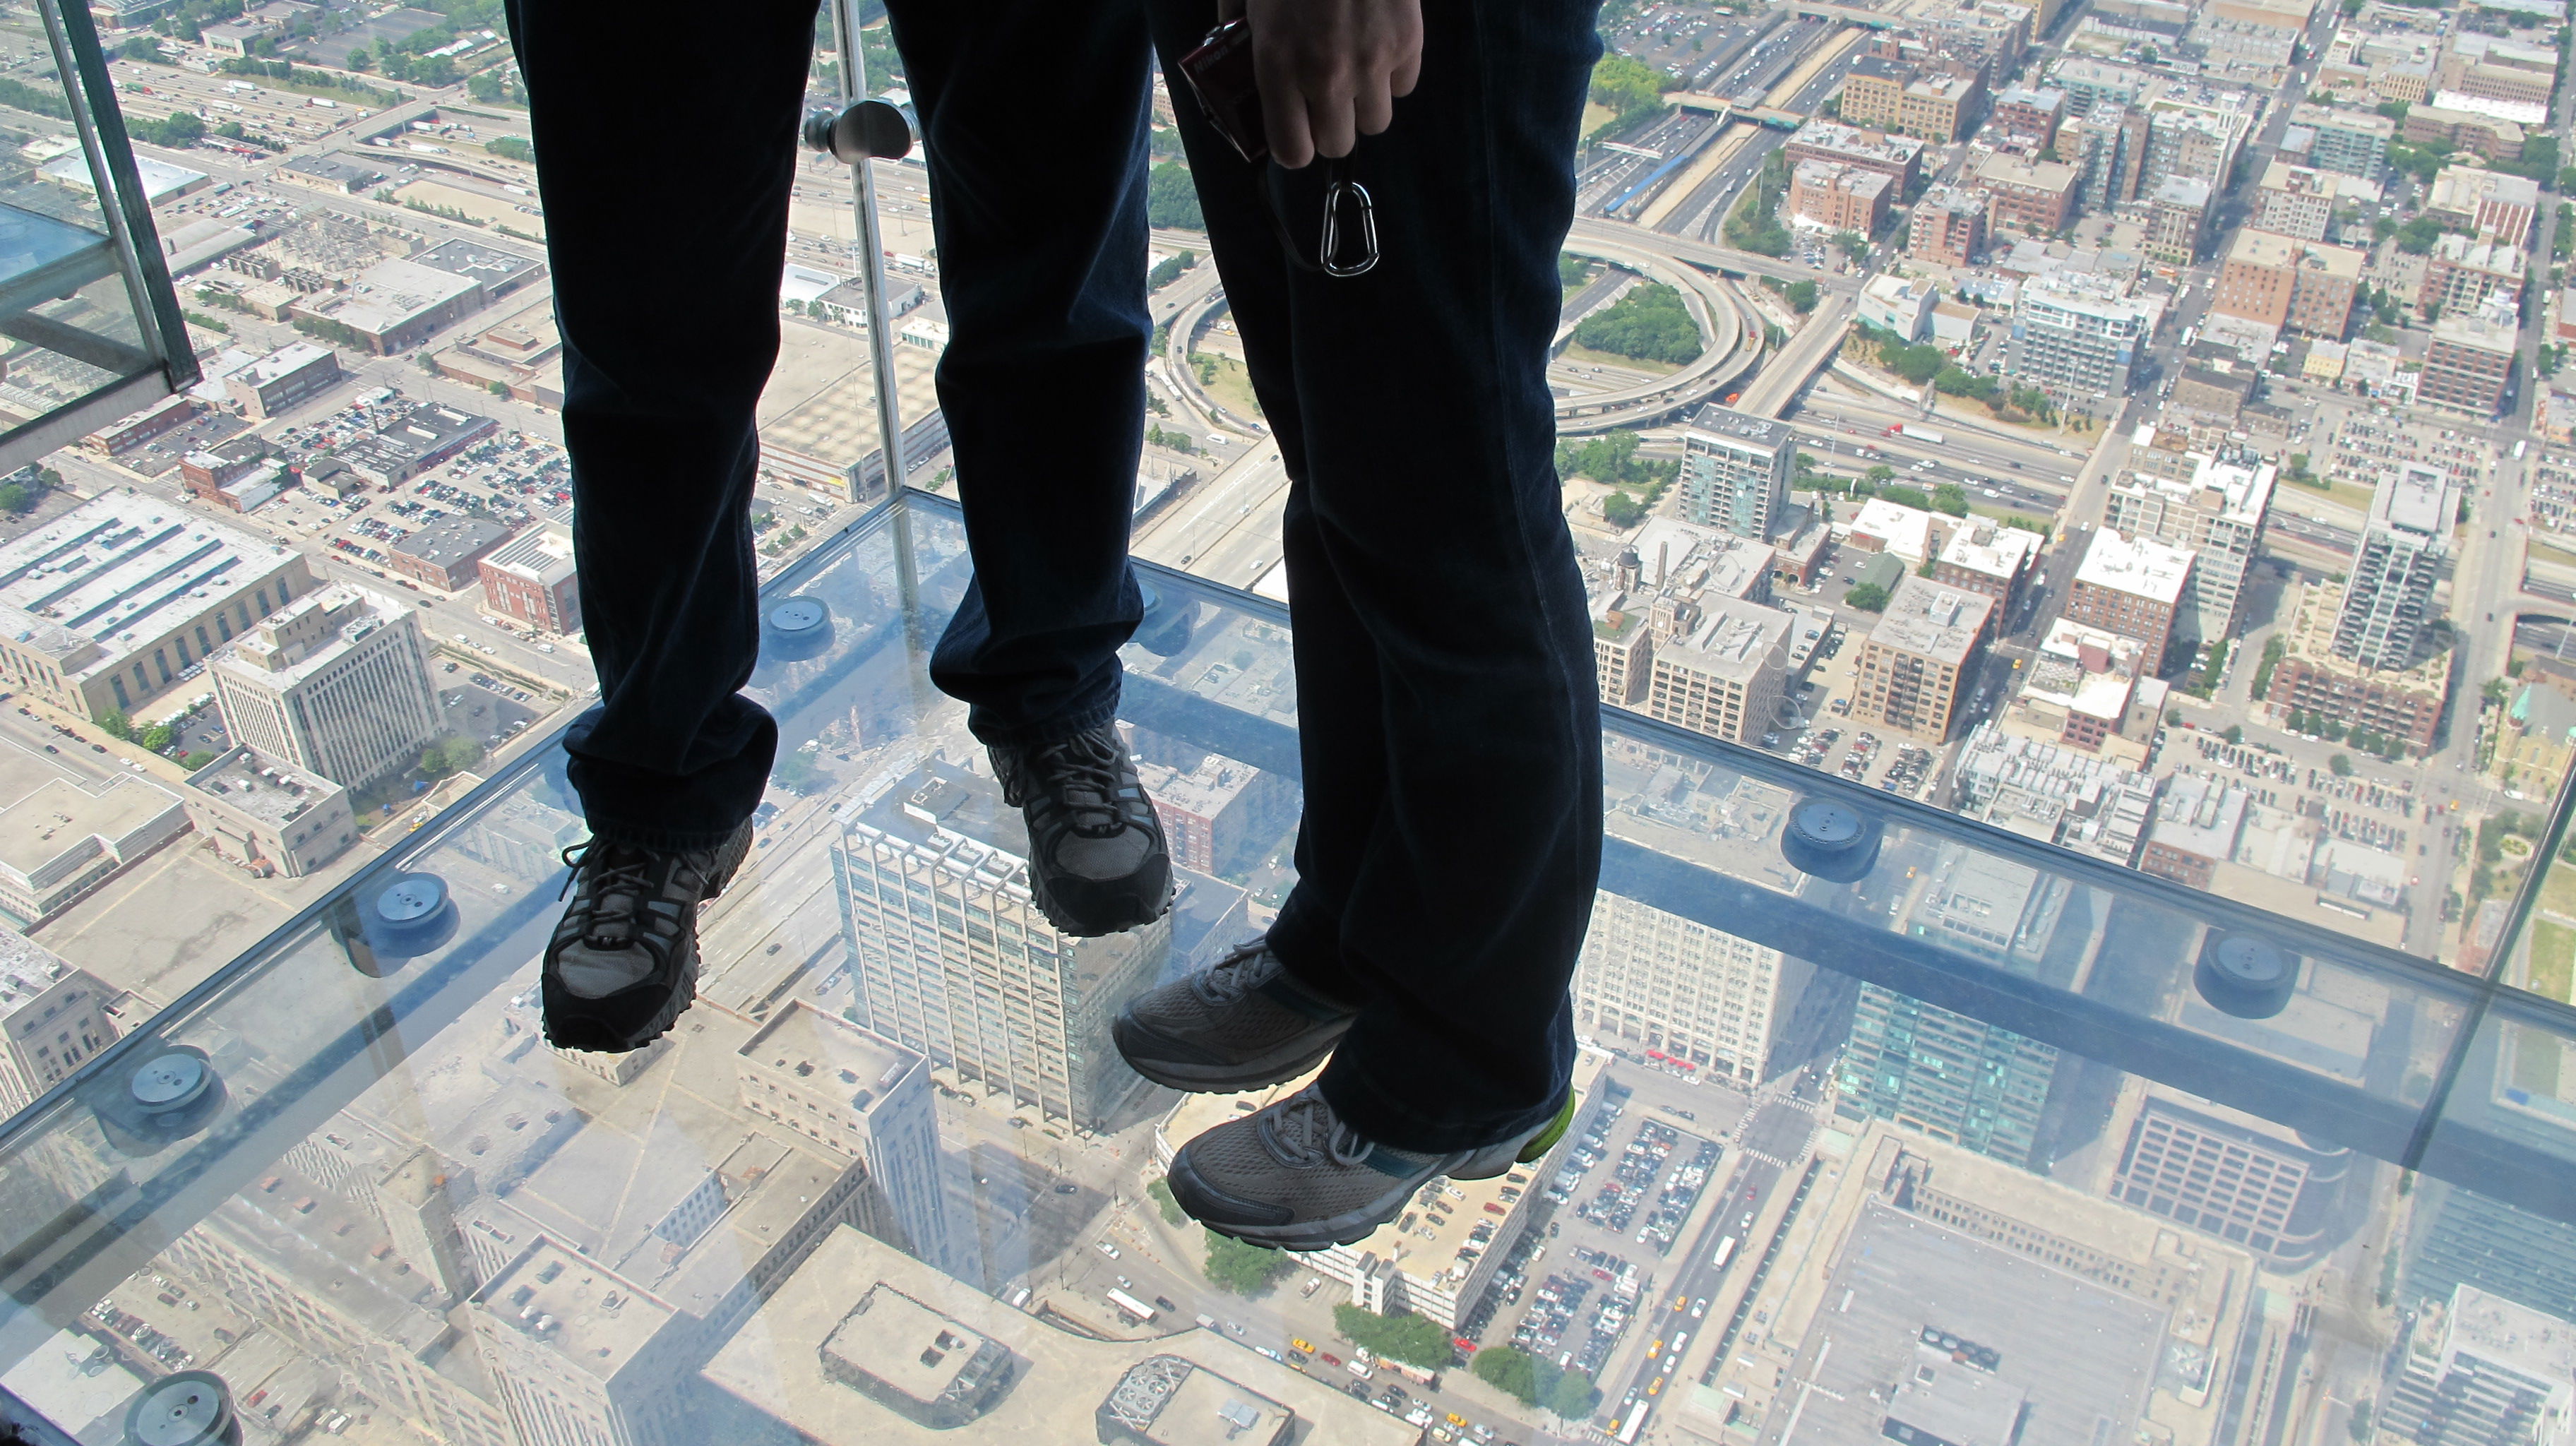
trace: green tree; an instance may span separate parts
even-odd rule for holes
[[[507,383],[496,379],[488,383],[486,389],[491,395],[505,398],[510,396],[511,392]]]
[[[1178,1204],[1165,1179],[1158,1177],[1147,1183],[1147,1193],[1155,1202],[1167,1225],[1180,1226],[1186,1222],[1187,1216]]]
[[[1632,120],[1661,107],[1661,93],[1675,85],[1671,77],[1630,57],[1613,52],[1606,55],[1596,64],[1590,91],[1591,99],[1618,112],[1619,119],[1610,128],[1622,128]]]
[[[2508,697],[2509,687],[2505,679],[2499,678],[2489,679],[2482,689],[2482,696],[2487,704],[2493,706],[2502,706]]]
[[[1817,283],[1811,279],[1802,279],[1788,286],[1783,293],[1785,299],[1797,314],[1806,315],[1814,311],[1820,298],[1820,291]]]
[[[174,734],[167,723],[155,723],[146,726],[136,734],[135,739],[139,746],[156,753],[165,751],[171,744]]]
[[[0,483],[0,510],[13,514],[24,513],[32,503],[33,498],[26,487],[16,482]]]
[[[2241,725],[2231,725],[2226,731],[2223,736],[2226,742],[2232,746],[2241,745],[2244,738],[2244,731]]]
[[[1844,602],[1855,609],[1868,612],[1883,612],[1888,602],[1888,591],[1884,586],[1874,583],[1861,583],[1849,588],[1844,597]]]
[[[131,739],[133,732],[131,716],[122,709],[110,709],[95,717],[94,721],[101,731],[113,738],[121,740]]]
[[[197,143],[206,133],[205,123],[194,114],[182,111],[161,119],[135,118],[129,122],[129,129],[137,139],[169,149],[184,149]]]
[[[1149,224],[1155,227],[1200,230],[1205,228],[1204,214],[1188,166],[1181,161],[1168,161],[1153,167],[1149,173],[1147,207]]]
[[[1160,262],[1148,273],[1147,282],[1149,292],[1160,289],[1196,265],[1198,258],[1194,251],[1184,250]]]
[[[532,144],[525,138],[504,135],[495,137],[485,142],[484,147],[491,154],[515,161],[532,163],[534,158]]]
[[[1645,506],[1625,492],[1614,492],[1603,499],[1602,512],[1605,520],[1615,527],[1624,529],[1638,525],[1648,514]]]
[[[199,750],[191,750],[184,753],[180,761],[182,767],[191,774],[212,765],[220,755],[209,751]]]
[[[1207,1279],[1219,1288],[1247,1298],[1258,1296],[1275,1280],[1293,1270],[1293,1263],[1284,1252],[1252,1245],[1206,1230],[1206,1255],[1204,1270]]]
[[[1334,1307],[1335,1328],[1341,1335],[1379,1355],[1425,1369],[1438,1369],[1448,1366],[1454,1358],[1454,1347],[1448,1334],[1435,1323],[1410,1311],[1382,1316],[1344,1301]]]
[[[1636,359],[1680,365],[1698,358],[1703,348],[1699,330],[1677,289],[1661,283],[1648,283],[1635,287],[1617,302],[1590,315],[1577,326],[1572,340],[1589,349]]]
[[[1506,1345],[1488,1347],[1478,1352],[1473,1360],[1472,1371],[1475,1376],[1527,1405],[1538,1405],[1541,1399],[1538,1367],[1542,1363],[1527,1352]]]
[[[2339,752],[2329,759],[2329,768],[2337,777],[2350,777],[2354,771],[2354,765],[2348,755]]]
[[[1563,286],[1572,287],[1580,284],[1588,279],[1591,269],[1591,262],[1586,258],[1568,253],[1561,253],[1559,260],[1560,281]]]
[[[1931,510],[1957,517],[1966,517],[1969,513],[1969,505],[1965,491],[1961,485],[1953,483],[1942,483],[1935,487],[1931,500]]]
[[[1867,254],[1870,244],[1867,237],[1856,231],[1845,230],[1836,234],[1832,243],[1852,260],[1859,260]]]
[[[1921,511],[1933,511],[1931,499],[1922,489],[1908,484],[1896,484],[1882,488],[1879,495],[1889,501]]]
[[[1884,464],[1871,466],[1863,475],[1864,480],[1874,488],[1882,488],[1894,478],[1895,474],[1893,468]]]
[[[800,748],[779,756],[772,770],[772,780],[780,789],[801,796],[814,787],[819,777],[819,767],[814,750]]]
[[[158,40],[147,35],[126,39],[117,51],[122,57],[140,62],[167,63]]]
[[[1563,1370],[1558,1373],[1545,1401],[1546,1409],[1569,1422],[1588,1419],[1598,1407],[1602,1395],[1588,1374],[1578,1370]]]

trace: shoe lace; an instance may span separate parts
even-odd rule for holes
[[[633,942],[653,860],[651,855],[635,849],[615,850],[596,838],[562,849],[560,857],[571,871],[558,894],[560,900],[587,876],[592,909],[583,936],[588,947],[603,949],[625,947]],[[624,860],[614,862],[621,852]]]
[[[1122,831],[1127,823],[1117,803],[1120,786],[1117,765],[1121,758],[1112,743],[1099,732],[1077,735],[1037,749],[1030,757],[1031,769],[1042,786],[1065,808],[1072,831],[1088,837],[1109,837]]]
[[[1355,1166],[1365,1161],[1375,1147],[1353,1127],[1341,1121],[1314,1085],[1307,1087],[1274,1110],[1259,1117],[1258,1136],[1275,1159],[1289,1168],[1310,1168],[1327,1163],[1337,1166]]]
[[[1231,1004],[1265,983],[1278,972],[1277,961],[1269,953],[1265,939],[1255,939],[1238,945],[1205,970],[1190,977],[1191,989],[1211,1007]],[[1268,967],[1261,967],[1264,960],[1270,961]]]

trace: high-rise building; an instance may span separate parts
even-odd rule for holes
[[[1984,247],[1987,203],[1984,193],[1943,184],[1933,186],[1914,206],[1909,225],[1906,248],[1911,257],[1932,264],[1954,267],[1971,266]]]
[[[2059,129],[2056,146],[2061,158],[2081,171],[2080,205],[2087,211],[2104,212],[2137,199],[2151,126],[2147,113],[2120,102],[2103,102],[2080,117],[2072,117]]]
[[[2395,121],[2369,110],[2301,104],[2292,111],[2292,126],[2312,133],[2310,160],[2315,167],[2376,181],[2384,169],[2387,145],[2397,136]]]
[[[2488,419],[2501,414],[2512,379],[2518,342],[2514,326],[2482,317],[2444,315],[2433,327],[2417,389],[2419,401],[2456,408]]]
[[[546,632],[567,635],[580,631],[579,591],[569,526],[550,522],[533,527],[482,557],[477,565],[489,609]]]
[[[2168,686],[2143,668],[2144,645],[2132,638],[2059,617],[2031,659],[2018,689],[1998,721],[2006,733],[2143,767],[2154,734],[2161,728]]]
[[[2345,586],[2323,582],[2308,584],[2300,593],[2288,625],[2275,632],[2285,643],[2264,702],[2275,718],[2288,723],[2299,713],[2405,742],[2418,756],[2430,750],[2447,700],[2450,675],[2448,654],[2437,653],[2403,667],[2379,668],[2337,653],[2335,646],[2348,603]]]
[[[2337,655],[2373,669],[2404,669],[2414,664],[2425,625],[2438,616],[2432,597],[2447,559],[2460,501],[2460,486],[2447,472],[2422,463],[2404,463],[2378,485],[2337,619],[2332,651]]]
[[[2106,1193],[2113,1200],[2246,1247],[2278,1272],[2295,1273],[2317,1262],[2340,1240],[2350,1222],[2342,1213],[2341,1189],[2354,1173],[2354,1156],[2348,1148],[2313,1146],[2260,1117],[2187,1096],[2160,1084],[2143,1088]]]
[[[2498,309],[2508,311],[2518,305],[2530,261],[2520,244],[2484,241],[2468,235],[2449,234],[2438,237],[2424,260],[2423,277],[2414,301],[2420,314],[2429,317],[2470,316],[2495,299]]]
[[[217,658],[210,669],[219,710],[234,741],[353,789],[376,783],[416,763],[424,745],[440,735],[443,725],[416,613],[390,596],[346,584],[331,584],[270,613]]]
[[[1909,574],[1899,582],[1883,614],[1864,643],[1856,674],[1851,715],[1855,722],[1872,721],[1936,744],[1947,741],[1958,707],[1959,695],[1991,633],[1998,605],[1992,599]]]
[[[1642,708],[1649,716],[1732,742],[1752,744],[1782,725],[1777,710],[1785,690],[1792,619],[1787,613],[1762,605],[1723,597],[1704,600],[1695,626],[1655,642],[1649,687]]]
[[[2132,374],[2147,349],[2163,312],[2162,301],[2149,297],[2122,297],[2092,280],[2049,275],[2022,284],[2006,355],[2005,372],[2011,379],[2039,387],[2064,406],[2089,408],[2133,394]]]
[[[1846,1121],[1888,1120],[1931,1137],[2018,1166],[2032,1165],[2038,1125],[2057,1063],[2056,1048],[1873,983],[1861,986],[1849,1040],[1836,1064],[1837,1113]],[[1918,907],[1917,923],[1946,944],[2031,974],[2062,907],[2066,884],[2015,864],[1946,846]]]
[[[2135,471],[2111,480],[2105,526],[2126,536],[2148,538],[2195,554],[2176,625],[2179,635],[2202,642],[2232,635],[2247,574],[2261,546],[2277,474],[2275,465],[2252,454],[2230,454],[2226,461],[2210,453],[2187,454],[2192,469],[2187,481]]]
[[[2027,836],[2127,866],[2133,864],[2154,805],[2155,783],[2135,766],[2092,753],[2078,752],[2010,730],[2007,723],[1987,722],[1971,731],[1951,771],[1952,807],[1956,812]]]
[[[14,688],[82,718],[134,711],[182,685],[195,668],[258,620],[315,586],[305,554],[205,519],[158,497],[117,489],[90,500],[0,547],[0,663]]]
[[[1987,193],[1989,200],[1987,223],[1990,231],[2009,230],[2042,237],[2052,236],[2073,220],[2080,195],[2082,176],[2077,167],[2059,162],[2033,160],[1998,152],[1983,158],[1972,169],[1964,185]]]
[[[1788,202],[1791,214],[1825,229],[1874,235],[1885,221],[1891,205],[1893,181],[1882,172],[1833,161],[1810,160],[1800,162],[1792,171]]]
[[[0,1119],[23,1109],[119,1037],[113,1020],[104,1010],[115,994],[100,979],[72,965],[14,930],[0,929]]]
[[[792,1000],[740,1048],[738,1070],[744,1107],[812,1140],[835,1155],[861,1161],[889,1207],[886,1237],[928,1265],[962,1275],[942,1177],[938,1126],[924,1057],[801,999]]]
[[[1295,825],[1302,799],[1295,784],[1280,774],[1152,734],[1136,735],[1138,773],[1163,825],[1174,862],[1184,868],[1212,876],[1240,875],[1280,842]]]
[[[2425,1198],[2417,1210],[2418,1243],[2403,1280],[2403,1295],[2420,1304],[2439,1303],[2463,1287],[2473,1287],[2562,1320],[2576,1319],[2576,1225],[2526,1211],[2463,1186],[2423,1179]]]
[[[2528,1446],[2565,1441],[2565,1424],[2576,1411],[2576,1323],[2463,1283],[2444,1301],[2428,1302],[2412,1323],[2403,1355],[2395,1362],[2375,1425],[2379,1431],[2417,1446]]]
[[[1899,128],[1905,87],[1913,77],[1913,68],[1883,56],[1862,53],[1851,62],[1839,92],[1838,117],[1845,124],[1890,132]]]
[[[2068,591],[2063,617],[2139,640],[2142,646],[2142,671],[2158,674],[2175,626],[2196,554],[2143,535],[2129,537],[2107,526],[2097,531]]]
[[[1771,1076],[1773,1051],[1813,967],[1804,961],[1602,889],[1578,962],[1573,987],[1578,1024],[1597,1038],[1623,1040],[1690,1065],[1699,1078],[1729,1080],[1749,1087]]]
[[[2159,182],[2151,192],[2149,217],[2143,249],[2150,258],[2178,268],[2197,262],[2207,231],[2213,190],[2210,182],[2195,177],[2172,175]]]
[[[2440,170],[2424,206],[2424,212],[2468,226],[2477,239],[2521,248],[2528,245],[2540,203],[2539,183],[2531,179],[2481,167],[2453,166]]]
[[[2010,85],[1993,95],[1988,117],[1988,131],[2021,139],[2035,152],[2052,147],[2058,128],[2068,112],[2068,97],[2063,90]]]
[[[1714,405],[1702,406],[1683,431],[1685,451],[1680,474],[1680,515],[1691,523],[1719,528],[1754,541],[1766,541],[1786,510],[1795,452],[1793,429],[1786,423]]]
[[[2323,241],[2332,222],[2337,194],[2333,177],[2319,170],[2276,159],[2268,162],[2255,195],[2252,213],[2246,224],[2253,229],[2306,241]]]
[[[1029,898],[1025,826],[988,779],[935,763],[844,811],[843,833],[833,850],[862,1025],[973,1081],[1083,1129],[1097,1126],[1136,1082],[1109,1040],[1108,1025],[1123,1003],[1156,980],[1169,947],[1170,921],[1090,940],[1059,935]]]
[[[2008,610],[2022,577],[2028,572],[2044,540],[2038,533],[1974,518],[1953,529],[1934,562],[1933,580],[1948,586],[1993,598],[1999,610]]]
[[[2348,326],[2366,256],[2361,252],[2247,227],[2239,231],[2227,250],[2210,309],[2267,325],[2340,340]]]

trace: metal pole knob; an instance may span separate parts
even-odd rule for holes
[[[810,149],[853,165],[869,159],[900,159],[909,154],[920,138],[917,116],[905,92],[892,92],[852,104],[837,113],[821,110],[809,113],[802,126],[802,141]]]

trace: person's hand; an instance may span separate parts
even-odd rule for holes
[[[1220,0],[1220,18],[1247,17],[1251,31],[1255,77],[1262,102],[1266,135],[1273,158],[1286,169],[1301,169],[1317,156],[1338,157],[1350,154],[1358,135],[1382,133],[1392,121],[1393,100],[1411,92],[1418,78],[1422,48],[1420,0]]]

